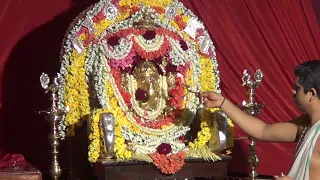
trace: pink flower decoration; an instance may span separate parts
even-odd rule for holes
[[[132,49],[127,56],[128,57],[126,57],[122,59],[116,59],[118,60],[112,59],[108,61],[110,62],[108,62],[111,67],[117,68],[121,68],[123,70],[130,67],[130,66],[133,62],[134,61],[135,53]],[[130,71],[130,69],[127,70]]]

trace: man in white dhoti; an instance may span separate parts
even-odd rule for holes
[[[320,70],[320,60],[312,60],[299,65],[295,69],[295,79],[293,92],[294,98],[299,108],[307,113],[290,122],[283,122],[272,124],[267,124],[258,118],[245,113],[235,105],[221,95],[213,92],[205,92],[201,94],[204,99],[205,106],[210,108],[219,107],[245,132],[249,135],[257,139],[276,142],[291,142],[298,141],[294,162],[288,176],[277,176],[274,178],[283,180],[287,179],[302,180],[320,180],[320,140],[319,136],[320,132]]]

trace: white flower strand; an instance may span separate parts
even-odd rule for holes
[[[95,61],[96,55],[97,57],[98,46],[91,43],[88,48],[86,61],[85,62],[85,72],[88,77],[92,72],[93,74],[93,65]]]
[[[109,107],[108,101],[110,100],[107,97],[106,88],[105,86],[107,78],[107,73],[108,73],[105,68],[105,64],[107,64],[104,60],[104,55],[103,53],[99,53],[98,57],[100,57],[95,61],[94,66],[94,79],[93,77],[94,83],[94,88],[99,102],[102,107]]]
[[[134,143],[138,143],[141,144],[146,143],[144,144],[153,143],[157,141],[162,142],[164,142],[169,140],[171,141],[176,139],[186,134],[190,129],[190,127],[186,126],[181,126],[181,128],[163,135],[159,136],[153,136],[140,134],[136,132],[132,132],[128,127],[124,126],[122,127],[122,131],[126,140],[128,140]]]
[[[128,128],[124,126],[122,129],[122,133],[123,133],[125,139],[131,142],[132,149],[137,153],[140,154],[149,154],[157,152],[155,147],[158,147],[161,143],[166,143],[170,144],[172,149],[172,153],[178,153],[179,151],[183,151],[187,150],[187,149],[184,143],[178,140],[177,139],[181,136],[185,135],[190,129],[190,127],[182,126],[184,127],[182,127],[176,131],[167,134],[162,136],[156,136],[144,135],[134,132],[130,131],[129,128]]]
[[[144,50],[147,52],[151,52],[158,51],[160,49],[164,42],[164,37],[161,35],[156,35],[156,37],[151,40],[147,40],[142,37],[144,36],[134,36],[134,38],[135,42],[139,44],[143,49]]]

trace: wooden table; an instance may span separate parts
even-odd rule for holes
[[[225,156],[222,161],[212,162],[208,162],[201,159],[187,159],[183,168],[173,175],[169,176],[160,173],[160,172],[153,164],[142,162],[117,162],[114,160],[108,160],[94,164],[95,173],[99,180],[133,180],[166,179],[181,179],[203,177],[209,177],[213,178],[217,180],[224,179],[227,175],[227,162],[231,157]]]

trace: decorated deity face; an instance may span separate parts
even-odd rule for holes
[[[136,78],[135,79],[137,86],[137,90],[136,90],[134,95],[136,100],[141,101],[140,106],[142,108],[146,110],[156,110],[158,106],[159,108],[160,103],[160,99],[163,98],[162,95],[161,78],[159,73],[157,69],[153,63],[149,61],[144,61],[146,62],[142,62],[134,68],[132,75]]]
[[[151,60],[145,60],[138,57],[135,61],[129,71],[122,71],[122,81],[121,85],[126,93],[130,94],[131,98],[130,101],[131,105],[131,109],[134,114],[134,116],[137,120],[142,122],[144,126],[151,127],[156,124],[163,119],[167,118],[173,115],[174,111],[177,107],[176,103],[171,103],[179,100],[172,101],[174,95],[170,92],[179,86],[182,91],[184,87],[180,84],[176,84],[176,72],[166,72],[166,69],[172,71],[172,69],[168,68],[166,58],[158,58]],[[186,93],[181,91],[181,94]]]

